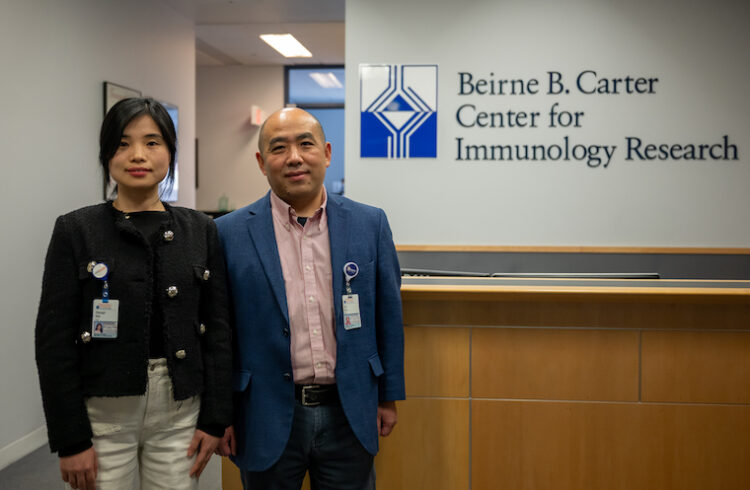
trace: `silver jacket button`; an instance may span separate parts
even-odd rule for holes
[[[202,278],[205,282],[206,281],[210,278],[210,272],[207,268],[203,273]]]
[[[92,261],[87,264],[87,271],[90,273],[92,273],[93,269],[95,266],[97,262],[96,261]]]
[[[169,286],[166,291],[168,296],[171,298],[175,297],[178,293],[179,292],[177,287],[175,286]]]
[[[199,326],[199,332],[202,336],[205,333],[206,329],[206,327],[204,323],[201,323]]]
[[[81,338],[84,343],[89,343],[91,340],[91,334],[88,332],[84,332],[81,334]]]
[[[176,358],[181,360],[186,358],[186,351],[182,349],[179,350],[175,352],[175,356]]]
[[[164,241],[166,241],[168,242],[173,240],[174,238],[174,232],[170,230],[168,230],[164,232],[163,237]]]

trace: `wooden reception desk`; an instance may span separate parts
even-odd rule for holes
[[[407,400],[399,403],[399,422],[392,436],[381,440],[381,452],[375,460],[379,490],[413,490],[430,489],[591,490],[750,489],[750,281],[691,281],[663,280],[456,278],[404,277],[402,291],[404,314]],[[232,473],[225,471],[225,489],[235,488]]]

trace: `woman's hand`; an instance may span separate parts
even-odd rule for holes
[[[98,471],[98,464],[96,454],[92,446],[89,449],[70,456],[60,457],[60,468],[63,481],[67,482],[73,489],[84,490],[95,490],[96,486],[96,478]]]
[[[196,460],[190,471],[190,476],[198,478],[205,468],[221,439],[210,435],[198,429],[197,428],[189,447],[187,456],[191,457],[197,452]]]
[[[236,440],[234,431],[233,426],[230,426],[225,429],[225,434],[217,448],[215,453],[221,456],[227,457],[236,454]]]

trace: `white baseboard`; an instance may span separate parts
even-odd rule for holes
[[[47,443],[47,435],[46,426],[44,425],[28,434],[0,449],[0,470],[17,461]]]

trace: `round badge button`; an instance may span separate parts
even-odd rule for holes
[[[106,278],[108,274],[108,270],[107,266],[103,263],[99,262],[101,263],[97,263],[93,268],[92,271],[93,276],[98,279],[102,279]]]
[[[350,280],[357,276],[359,269],[356,263],[352,262],[347,262],[344,266],[344,273],[348,281],[349,280]]]

